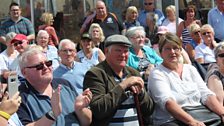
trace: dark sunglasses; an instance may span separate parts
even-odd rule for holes
[[[194,35],[198,35],[199,32],[200,34],[200,31],[196,31],[195,30]]]
[[[153,3],[144,3],[144,5],[151,5],[155,3]]]
[[[224,57],[224,53],[220,53],[222,54],[218,54],[218,58],[219,57],[223,58]]]
[[[212,32],[203,32],[202,35],[207,35],[208,33],[208,35]]]
[[[17,41],[19,42],[16,42],[12,45],[16,46],[20,45],[24,42],[20,41]]]
[[[48,60],[50,61],[46,61],[43,63],[38,64],[38,65],[27,67],[25,68],[36,68],[36,70],[43,70],[44,69],[44,65],[46,65],[48,67],[52,66],[52,60]]]

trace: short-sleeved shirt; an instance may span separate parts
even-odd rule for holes
[[[28,81],[25,81],[25,83],[20,85],[19,89],[21,98],[22,98],[22,102],[17,112],[18,115],[23,125],[29,124],[30,123],[36,121],[44,116],[45,116],[46,113],[52,109],[50,99],[48,96],[40,94],[37,90],[34,89]],[[75,115],[74,103],[75,99],[78,95],[76,91],[71,85],[68,81],[64,80],[65,79],[54,78],[51,83],[54,90],[57,90],[57,88],[60,83],[61,87],[60,95],[62,107],[62,112],[57,118],[53,125],[54,126],[79,126],[79,123],[77,118]]]
[[[199,44],[199,45],[195,47],[195,59],[202,58],[204,59],[204,63],[209,63],[216,62],[215,55],[214,56],[214,51],[203,43]]]
[[[214,36],[216,36],[214,37],[220,40],[224,40],[224,33],[223,35],[224,31],[224,26],[223,28],[224,24],[224,20],[223,22],[224,18],[224,13],[223,13],[220,11],[219,10],[216,6],[215,8],[211,9],[208,13],[208,24],[209,24],[213,27],[215,34]]]
[[[86,30],[88,31],[91,24],[94,23],[98,23],[101,27],[103,31],[104,35],[106,38],[111,35],[117,34],[121,34],[121,32],[124,28],[122,23],[116,18],[118,17],[115,17],[115,15],[111,13],[108,13],[105,19],[104,20],[98,19],[97,20],[97,16],[94,17],[88,25]]]
[[[35,34],[33,26],[31,22],[27,18],[21,17],[19,21],[17,22],[15,22],[10,18],[3,22],[0,27],[0,36],[5,36],[7,33],[12,32],[23,34],[27,36],[33,34]]]
[[[146,21],[146,17],[147,13],[150,13],[144,10],[142,10],[139,14],[138,21],[140,22],[141,26],[146,27],[147,26]],[[157,25],[161,25],[162,23],[162,22],[165,18],[161,10],[157,9],[156,9],[152,12],[158,15],[158,19],[156,23]]]
[[[56,47],[51,45],[48,45],[47,50],[45,53],[46,56],[48,60],[52,60],[53,64],[52,64],[54,71],[59,65],[59,60],[58,51]]]

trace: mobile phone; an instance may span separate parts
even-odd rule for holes
[[[13,98],[12,97],[16,92],[18,92],[18,81],[19,83],[18,76],[16,75],[10,75],[8,78],[8,88],[9,98]]]

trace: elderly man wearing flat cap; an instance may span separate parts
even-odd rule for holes
[[[96,66],[91,68],[86,74],[84,80],[84,90],[88,88],[92,91],[93,95],[92,101],[91,101],[90,105],[93,115],[93,120],[92,125],[97,126],[104,126],[111,125],[116,126],[120,125],[125,126],[131,126],[129,125],[137,126],[139,125],[139,121],[134,100],[133,94],[137,94],[137,98],[138,98],[141,110],[141,119],[143,119],[144,124],[147,125],[149,118],[153,111],[153,102],[151,98],[147,94],[144,88],[144,82],[137,71],[127,66],[126,65],[129,53],[129,48],[131,45],[130,41],[123,35],[113,35],[108,37],[105,41],[105,52],[106,60],[100,63]]]

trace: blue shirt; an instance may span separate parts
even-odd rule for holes
[[[136,20],[133,22],[128,22],[126,21],[122,24],[124,24],[124,28],[127,29],[128,29],[135,26],[140,26],[140,22]]]
[[[163,61],[163,60],[156,52],[156,51],[151,48],[147,46],[143,46],[143,48],[142,49],[146,56],[148,60],[151,64],[156,64],[158,65],[162,63]],[[137,70],[138,70],[139,63],[140,59],[135,53],[133,47],[131,47],[129,53],[128,61],[127,65]]]
[[[21,17],[19,21],[17,22],[15,22],[10,18],[3,22],[0,27],[0,36],[5,36],[7,33],[12,32],[23,34],[27,36],[33,34],[35,34],[34,29],[32,24],[27,18]]]
[[[50,99],[48,96],[40,94],[38,91],[37,92],[27,80],[25,83],[20,85],[19,89],[21,98],[22,98],[22,102],[17,112],[18,116],[24,126],[25,125],[38,120],[43,117],[46,113],[52,109]],[[57,118],[53,125],[54,126],[79,126],[79,123],[77,118],[75,115],[74,103],[75,99],[78,95],[74,88],[73,88],[69,82],[63,79],[56,78],[52,80],[52,89],[57,90],[58,85],[61,84],[60,98],[61,100],[62,108],[62,112]]]
[[[48,45],[47,50],[45,53],[46,56],[48,60],[52,60],[53,62],[53,64],[52,64],[54,71],[59,65],[59,60],[58,51],[56,47],[54,46]]]
[[[142,10],[139,14],[138,21],[140,22],[141,26],[146,27],[147,26],[146,21],[146,16],[148,12],[144,10]],[[158,10],[160,9],[156,9],[155,8],[154,13],[158,15],[158,19],[156,24],[159,25],[161,25],[163,21],[165,18],[162,12],[163,11]]]
[[[53,75],[54,77],[58,78],[62,78],[68,80],[71,84],[76,90],[78,94],[82,94],[83,90],[83,83],[84,77],[89,68],[84,64],[79,62],[75,62],[74,60],[74,64],[72,68],[70,69],[65,66],[66,65],[60,64],[60,66],[56,69],[54,70]]]
[[[89,69],[93,66],[97,65],[99,62],[99,53],[98,55],[99,48],[93,48],[92,51],[92,55],[91,59],[87,58],[85,55],[83,50],[80,50],[77,54],[78,59],[79,57],[80,62],[85,63]]]
[[[224,33],[223,35],[224,31],[224,15],[223,13],[219,11],[217,7],[216,7],[212,9],[208,12],[208,24],[209,24],[213,27],[215,34],[215,38],[222,40],[224,40]]]

